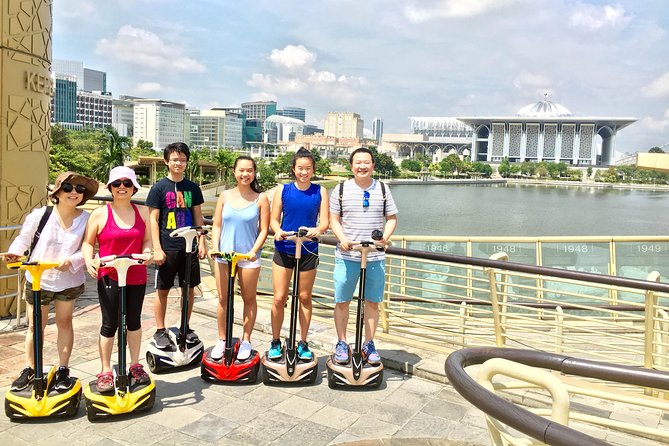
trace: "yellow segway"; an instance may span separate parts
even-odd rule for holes
[[[22,390],[8,390],[5,396],[5,413],[11,420],[20,420],[41,417],[59,416],[66,417],[74,416],[77,412],[79,407],[82,387],[78,378],[71,377],[72,386],[67,390],[59,391],[54,388],[55,382],[56,366],[51,367],[45,375],[43,364],[43,348],[41,298],[41,276],[44,271],[58,266],[59,262],[19,261],[6,264],[8,268],[28,270],[31,274],[33,297],[33,350],[35,369],[33,384]]]
[[[118,331],[118,356],[117,363],[113,368],[115,388],[109,392],[100,392],[97,388],[97,383],[94,379],[86,386],[84,393],[86,404],[87,417],[91,421],[101,420],[112,416],[142,411],[148,411],[153,407],[155,400],[155,383],[152,379],[147,383],[137,383],[128,376],[126,368],[126,353],[127,339],[126,316],[126,277],[128,269],[132,266],[142,264],[150,258],[150,254],[134,254],[130,255],[111,255],[100,258],[100,266],[114,267],[118,273],[118,282],[120,298],[120,305]]]

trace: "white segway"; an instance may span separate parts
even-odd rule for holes
[[[187,339],[190,280],[192,257],[194,253],[194,241],[208,233],[208,227],[198,226],[188,226],[176,230],[170,233],[170,237],[181,237],[185,239],[186,247],[186,260],[184,285],[182,289],[181,310],[181,318],[180,327],[171,327],[166,331],[170,338],[170,344],[164,348],[159,348],[152,339],[147,348],[146,356],[147,364],[151,372],[158,373],[177,368],[196,365],[200,363],[204,350],[204,343],[198,339],[193,343]]]

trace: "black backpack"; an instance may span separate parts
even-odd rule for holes
[[[339,198],[340,212],[340,216],[343,216],[343,186],[345,181],[340,181],[339,186]],[[386,214],[386,203],[387,199],[386,194],[386,190],[385,183],[378,181],[380,184],[382,192],[383,200],[383,215],[385,218]]]

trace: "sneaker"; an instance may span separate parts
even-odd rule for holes
[[[371,364],[376,364],[380,363],[381,359],[380,355],[376,350],[373,340],[370,340],[363,345],[362,349],[362,353],[367,362]]]
[[[160,349],[165,349],[173,345],[170,336],[164,328],[163,330],[157,330],[153,337],[156,346]]]
[[[195,344],[200,342],[200,340],[196,333],[189,326],[187,329],[186,339],[187,343],[191,344]]]
[[[136,384],[146,384],[150,382],[149,376],[143,368],[142,364],[136,363],[138,364],[132,365],[129,369],[130,375],[134,380]]]
[[[69,375],[69,368],[65,366],[60,366],[55,374],[54,385],[54,389],[61,392],[68,390],[72,387],[72,381]]]
[[[275,339],[271,341],[271,345],[269,350],[267,354],[268,358],[273,360],[281,358],[282,354],[282,347],[281,342],[279,339]]]
[[[112,372],[103,372],[97,375],[97,381],[96,385],[98,392],[102,393],[109,392],[114,390],[114,380]]]
[[[226,344],[225,340],[219,339],[213,349],[211,350],[210,357],[215,360],[219,360],[223,357],[225,349],[225,344]]]
[[[345,364],[349,362],[349,350],[348,346],[346,342],[340,339],[336,345],[335,353],[334,357],[336,362],[341,364]]]
[[[237,355],[237,359],[241,361],[247,360],[250,357],[252,349],[251,343],[248,341],[242,341],[238,350]]]
[[[11,390],[16,391],[20,391],[25,389],[33,383],[34,377],[34,372],[33,368],[29,367],[25,367],[22,371],[18,378],[12,382],[11,386]]]
[[[307,341],[299,341],[298,343],[297,350],[298,356],[300,360],[304,360],[308,361],[312,360],[314,355],[313,354],[310,350]]]

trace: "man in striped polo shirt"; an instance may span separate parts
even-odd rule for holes
[[[330,201],[330,220],[331,228],[339,241],[335,254],[334,282],[335,286],[335,304],[334,317],[338,340],[335,351],[335,361],[344,364],[349,362],[348,346],[346,336],[349,314],[349,305],[355,292],[360,273],[361,253],[350,249],[355,242],[370,240],[372,231],[379,230],[384,233],[380,243],[386,243],[396,228],[398,210],[388,187],[372,178],[375,163],[372,152],[366,148],[357,148],[350,156],[350,164],[354,178],[341,183],[333,189]],[[362,349],[364,356],[369,363],[380,363],[380,356],[376,350],[373,342],[379,319],[379,305],[383,297],[385,277],[385,252],[373,251],[368,254],[365,289],[365,342]]]

